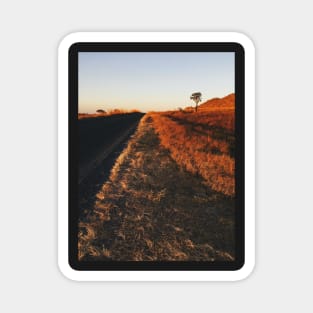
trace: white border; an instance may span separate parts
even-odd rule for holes
[[[240,33],[230,32],[80,32],[67,35],[60,43],[58,54],[58,262],[60,270],[67,278],[78,281],[235,281],[243,279],[250,275],[253,270],[255,262],[255,50],[252,41],[246,36]],[[245,51],[245,181],[245,264],[240,270],[234,271],[78,271],[71,268],[68,263],[68,48],[76,42],[235,42],[241,44]]]

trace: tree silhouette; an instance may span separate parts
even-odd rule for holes
[[[101,114],[107,113],[103,110],[101,109],[100,109],[99,109],[95,112]]]
[[[194,101],[196,105],[195,108],[196,113],[197,111],[198,104],[201,100],[202,95],[201,92],[196,92],[192,94],[190,98],[190,99]]]

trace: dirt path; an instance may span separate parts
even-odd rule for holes
[[[130,135],[134,133],[138,124],[138,120],[132,124],[126,129],[122,132],[120,132],[118,136],[112,136],[112,140],[108,140],[104,146],[95,155],[90,157],[88,161],[85,162],[85,164],[81,165],[79,171],[79,185],[89,176],[91,176],[93,171],[98,170],[99,172],[99,166],[101,169],[101,165],[115,152],[119,150],[119,147],[129,139]]]
[[[128,114],[123,114],[79,120],[78,124],[79,132],[79,184],[88,176],[89,176],[93,169],[97,168],[101,163],[105,159],[115,150],[116,150],[121,143],[133,133],[143,115],[142,113],[132,113]]]
[[[90,161],[89,166],[85,167],[81,172],[79,183],[79,195],[78,199],[80,214],[81,219],[90,214],[93,209],[93,205],[96,199],[96,195],[109,178],[110,172],[116,161],[119,156],[122,152],[127,146],[128,142],[132,136],[135,132],[139,121],[137,121],[129,128],[117,137],[111,137],[116,140],[111,143],[106,145],[102,151]]]

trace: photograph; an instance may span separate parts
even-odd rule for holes
[[[77,260],[82,263],[129,262],[201,262],[212,263],[236,261],[236,178],[235,87],[235,52],[212,52],[208,51],[192,52],[123,52],[79,51],[77,59],[77,100],[77,147],[76,152],[78,176],[77,215]]]

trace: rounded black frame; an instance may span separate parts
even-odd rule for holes
[[[68,56],[68,104],[69,156],[68,163],[69,175],[68,190],[69,194],[68,213],[68,261],[71,269],[82,271],[103,271],[107,270],[114,271],[136,270],[171,271],[193,271],[197,270],[216,271],[234,271],[243,268],[245,257],[245,59],[244,48],[238,43],[232,42],[113,42],[78,42],[70,46]],[[212,262],[206,261],[202,262],[190,261],[78,261],[78,155],[77,151],[78,143],[78,52],[235,52],[235,135],[236,139],[235,160],[235,260],[226,262]]]

